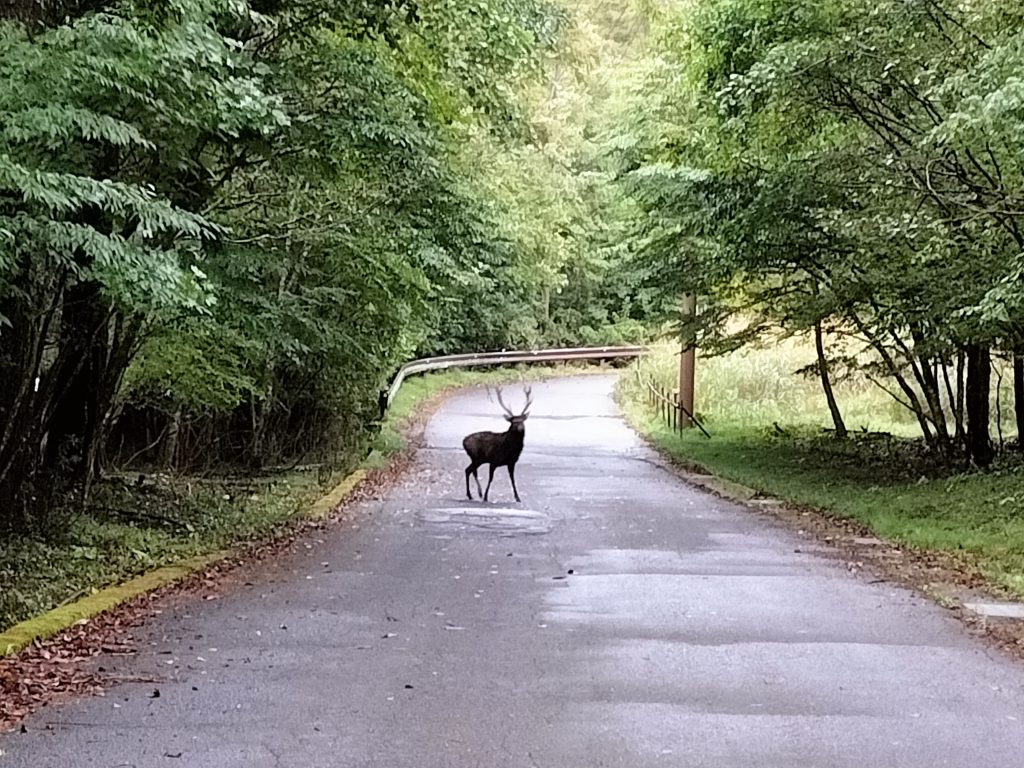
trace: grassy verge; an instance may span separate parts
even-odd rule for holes
[[[61,534],[47,537],[14,536],[0,542],[0,629],[16,623],[134,575],[264,536],[295,516],[321,490],[315,473],[295,473],[274,479],[227,484],[191,481],[183,478],[159,478],[139,487],[119,480],[106,480],[97,487],[93,502],[87,510],[59,524]]]
[[[89,509],[72,517],[59,513],[52,528],[62,531],[59,536],[0,538],[0,630],[123,580],[159,568],[214,553],[245,542],[267,538],[283,526],[303,515],[321,494],[341,478],[337,474],[328,478],[313,471],[290,473],[269,478],[202,480],[196,478],[151,476],[140,486],[133,480],[110,478],[98,485]],[[448,389],[477,384],[494,383],[544,375],[551,371],[505,369],[489,371],[452,371],[410,379],[401,389],[362,468],[381,468],[405,446],[404,430],[424,403]]]
[[[746,485],[766,495],[838,514],[863,523],[879,536],[917,550],[949,552],[973,561],[991,583],[1024,598],[1024,475],[1019,458],[1005,458],[993,471],[961,473],[933,461],[918,443],[892,434],[863,434],[841,442],[821,433],[822,422],[783,427],[781,435],[773,422],[731,418],[728,410],[705,409],[704,417],[714,437],[708,441],[695,430],[677,436],[645,405],[642,392],[626,377],[619,393],[629,421],[665,453],[723,478]],[[772,417],[778,416],[778,407],[768,406]]]

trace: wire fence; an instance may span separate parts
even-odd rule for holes
[[[680,433],[684,430],[693,426],[699,429],[705,437],[710,439],[711,435],[690,411],[686,409],[680,400],[678,391],[669,389],[649,378],[644,380],[638,369],[637,374],[645,385],[648,404],[673,431]]]

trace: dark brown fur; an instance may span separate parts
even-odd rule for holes
[[[473,433],[464,438],[463,446],[471,460],[465,471],[467,499],[473,499],[470,489],[470,474],[476,481],[479,496],[486,502],[496,468],[507,466],[516,502],[521,502],[515,483],[515,466],[523,450],[525,434],[525,424],[531,402],[530,389],[526,388],[527,403],[522,413],[515,415],[506,407],[498,389],[498,400],[506,414],[505,418],[509,423],[509,429],[502,433],[486,431]],[[489,477],[486,489],[482,490],[477,472],[479,467],[485,464],[489,465]]]

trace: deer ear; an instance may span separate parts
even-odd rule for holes
[[[513,421],[513,417],[507,415],[503,418],[510,423]]]

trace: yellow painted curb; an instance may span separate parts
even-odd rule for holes
[[[140,595],[184,578],[232,554],[226,550],[182,561],[176,564],[159,568],[120,584],[102,589],[90,595],[13,626],[0,634],[0,657],[17,653],[38,639],[45,639]],[[365,470],[359,470],[347,476],[330,492],[312,505],[301,517],[314,520],[325,520],[333,511],[366,477]]]
[[[365,478],[368,473],[364,470],[356,470],[345,478],[330,492],[312,505],[305,514],[308,519],[317,520],[322,520],[330,516],[335,509]]]
[[[133,597],[158,588],[189,575],[226,556],[228,552],[218,552],[213,554],[190,559],[174,565],[160,568],[120,584],[99,590],[95,593],[41,615],[17,624],[0,634],[0,656],[16,653],[31,644],[34,640],[47,638],[76,624],[99,614]]]

